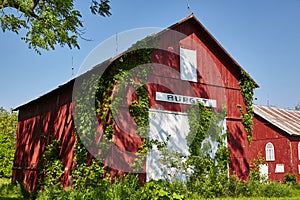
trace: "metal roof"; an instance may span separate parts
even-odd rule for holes
[[[257,105],[253,105],[254,113],[259,116],[266,120],[280,129],[284,131],[290,135],[299,135],[300,137],[300,111],[279,108],[266,106]]]

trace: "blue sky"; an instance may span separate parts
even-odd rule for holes
[[[266,105],[269,100],[270,105],[286,108],[293,108],[300,100],[299,88],[300,84],[300,0],[189,0],[191,11],[229,53],[255,80],[261,86],[256,91],[255,96],[257,100],[253,103]],[[27,44],[20,40],[23,33],[16,35],[10,32],[0,33],[0,56],[1,60],[0,75],[0,106],[7,109],[16,107],[33,99],[53,89],[72,78],[72,56],[75,75],[88,54],[99,44],[108,38],[118,33],[136,28],[151,27],[158,27],[165,28],[175,23],[188,15],[186,0],[155,0],[149,1],[143,0],[132,0],[120,1],[112,0],[112,16],[106,18],[95,16],[89,13],[89,3],[77,0],[76,7],[82,11],[86,32],[84,36],[92,41],[80,40],[81,50],[57,47],[56,51],[43,51],[41,56],[37,54],[32,50],[27,48]]]

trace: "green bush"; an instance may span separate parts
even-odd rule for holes
[[[128,175],[123,178],[116,178],[112,184],[107,181],[102,181],[97,184],[87,185],[84,186],[79,189],[63,189],[55,185],[51,187],[47,187],[47,190],[41,191],[38,193],[37,200],[47,200],[57,199],[66,200],[71,199],[78,200],[83,199],[81,200],[88,199],[106,199],[104,200],[117,199],[124,200],[129,199],[133,199],[136,192],[139,188],[138,180],[137,176],[133,175]]]
[[[290,173],[284,175],[284,183],[286,183],[294,185],[296,184],[296,175],[294,174],[288,174]]]
[[[165,199],[167,200],[171,199],[174,200],[179,200],[183,199],[187,195],[187,191],[185,186],[183,183],[177,182],[171,183],[167,181],[157,180],[159,181],[152,180],[148,182],[135,193],[134,198],[134,199],[151,200]]]
[[[276,198],[283,197],[288,197],[292,196],[292,187],[289,185],[271,181],[269,182],[261,182],[257,181],[245,182],[238,180],[231,181],[233,180],[231,180],[227,191],[226,196],[233,197],[269,197],[267,198],[274,197],[278,197]]]
[[[260,189],[261,195],[259,196],[266,197],[290,197],[292,193],[292,188],[289,186],[288,185],[276,182],[272,182],[265,184],[261,184],[260,187],[261,187]]]
[[[1,135],[0,133],[0,178],[11,178],[12,174],[13,161],[14,157],[15,142],[14,139],[11,139],[10,136],[6,135]]]
[[[248,196],[248,191],[249,191],[248,187],[248,183],[240,180],[239,179],[236,175],[231,175],[228,182],[227,189],[225,189],[224,194],[224,196],[235,197]],[[225,185],[224,189],[226,187]]]
[[[0,199],[23,199],[24,197],[21,185],[19,184],[14,184],[7,182],[1,183],[1,178],[0,180]]]

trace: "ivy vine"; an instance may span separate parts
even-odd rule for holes
[[[239,106],[242,117],[242,123],[244,124],[245,130],[248,134],[247,138],[249,143],[252,141],[252,137],[253,121],[254,112],[252,107],[252,103],[254,98],[253,96],[254,94],[254,90],[256,87],[255,83],[248,73],[242,70],[241,71],[241,75],[240,82],[239,80],[241,90],[240,91],[244,99],[244,101],[246,108],[246,113],[240,104]]]
[[[115,132],[113,125],[115,123],[114,114],[118,114],[120,106],[124,106],[124,95],[115,95],[115,93],[122,94],[127,86],[130,85],[134,87],[135,91],[133,100],[129,106],[129,111],[138,128],[135,132],[141,136],[143,144],[139,148],[136,161],[131,165],[135,172],[142,167],[142,162],[145,158],[141,155],[148,150],[149,138],[144,136],[148,134],[149,120],[148,122],[149,101],[150,98],[147,90],[147,86],[135,79],[146,80],[150,68],[151,56],[154,48],[147,48],[145,41],[141,41],[134,45],[126,52],[110,64],[106,71],[102,75],[94,74],[82,81],[81,87],[77,94],[75,99],[76,103],[76,113],[79,126],[76,129],[77,141],[75,145],[75,159],[76,167],[71,174],[74,176],[76,185],[82,184],[81,177],[86,174],[90,167],[86,163],[89,156],[86,149],[82,143],[91,145],[95,142],[95,138],[98,133],[95,128],[99,122],[103,128],[103,135],[97,145],[101,150],[101,154],[105,155],[105,152],[109,150],[110,146],[106,141],[113,142],[112,138]],[[144,66],[134,76],[130,76],[130,70],[142,65]],[[96,165],[104,168],[103,164],[99,163],[94,160],[92,164],[94,169]],[[95,121],[95,117],[90,115],[96,114],[98,121]],[[86,105],[95,105],[95,107],[90,107]],[[95,100],[94,104],[90,101],[93,99]],[[107,176],[101,171],[102,176]],[[116,97],[113,99],[113,93]]]
[[[188,182],[188,187],[194,188],[195,183],[199,184],[203,186],[203,193],[205,189],[204,185],[211,184],[216,184],[226,180],[228,173],[229,153],[226,144],[226,138],[228,134],[224,132],[223,122],[225,118],[226,114],[225,108],[221,112],[217,112],[212,108],[206,108],[203,104],[199,103],[200,104],[193,105],[189,111],[188,110],[188,115],[190,130],[186,138],[189,149],[190,154],[188,158],[186,166],[190,167],[193,174],[190,174]]]
[[[42,174],[42,180],[40,184],[42,187],[42,189],[46,190],[50,187],[54,186],[58,187],[62,187],[60,180],[64,172],[64,166],[62,162],[61,163],[60,152],[59,154],[61,147],[59,142],[57,139],[53,139],[46,147],[41,159],[42,165],[41,176]]]

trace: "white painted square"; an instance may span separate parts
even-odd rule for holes
[[[195,82],[197,82],[197,54],[196,50],[192,50],[188,49],[180,48],[180,72],[181,80],[185,80]]]
[[[285,172],[284,168],[284,164],[276,164],[275,173],[284,173]]]
[[[268,172],[269,174],[268,169],[268,164],[262,164],[260,165],[259,166],[260,178],[263,179],[268,179]]]

